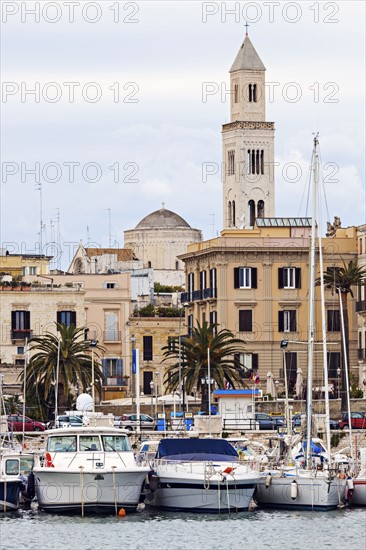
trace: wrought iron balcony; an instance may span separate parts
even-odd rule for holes
[[[361,360],[366,360],[366,349],[359,348],[358,351],[358,360],[363,361]]]
[[[117,330],[111,329],[107,329],[109,330],[104,331],[103,336],[103,340],[106,342],[120,342],[121,340],[121,332]]]
[[[362,312],[366,311],[366,300],[356,301],[356,312]]]
[[[24,341],[27,337],[29,340],[32,336],[33,332],[31,329],[12,329],[11,332],[11,339],[14,340],[20,340]]]

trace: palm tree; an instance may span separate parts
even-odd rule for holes
[[[66,402],[71,390],[78,388],[83,392],[92,382],[92,358],[90,352],[91,340],[84,339],[85,328],[77,328],[73,325],[67,326],[61,323],[56,323],[58,335],[47,332],[43,336],[35,337],[30,340],[30,348],[32,353],[27,370],[26,388],[27,392],[35,388],[41,390],[41,396],[47,403],[55,392],[57,369],[58,371],[58,395]],[[94,362],[94,372],[95,380],[99,380],[103,376],[97,358]],[[92,348],[98,359],[98,352],[104,349],[98,345]],[[23,383],[24,377],[24,372],[20,376]],[[95,385],[100,388],[100,382]]]
[[[208,394],[206,380],[208,373],[208,348],[210,352],[210,367],[211,377],[221,389],[227,381],[233,386],[245,386],[243,379],[245,372],[244,368],[240,366],[235,355],[243,351],[244,341],[235,338],[232,332],[227,329],[217,330],[217,325],[204,322],[201,327],[199,322],[189,336],[180,338],[181,344],[179,351],[179,337],[175,337],[168,345],[162,348],[165,357],[163,361],[171,359],[179,359],[175,363],[169,366],[165,375],[165,380],[168,391],[173,391],[179,388],[179,381],[184,379],[184,388],[187,393],[192,392],[195,385],[201,393],[201,409],[207,411]],[[206,381],[202,383],[201,378]]]
[[[343,267],[335,267],[323,273],[324,286],[332,291],[332,293],[340,294],[341,298],[341,306],[343,311],[345,339],[346,357],[345,357],[342,346],[342,369],[341,384],[342,388],[341,397],[341,405],[343,411],[347,408],[347,390],[346,363],[345,358],[347,358],[347,366],[348,380],[350,381],[349,343],[349,328],[348,305],[348,293],[353,298],[352,286],[366,285],[366,268],[357,265],[357,260],[351,260],[347,265],[343,260]],[[320,278],[318,278],[315,284],[320,285]]]

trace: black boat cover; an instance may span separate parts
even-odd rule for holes
[[[230,443],[223,439],[197,439],[193,438],[187,439],[182,439],[177,438],[173,439],[162,439],[159,443],[156,458],[165,458],[169,460],[193,460],[226,461],[238,459],[237,452]]]

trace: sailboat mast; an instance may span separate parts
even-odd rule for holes
[[[314,139],[314,144],[311,169],[312,175],[312,222],[311,231],[310,254],[309,299],[309,313],[308,336],[308,352],[307,387],[307,433],[306,438],[307,442],[306,449],[306,467],[310,468],[311,442],[312,414],[313,410],[312,394],[313,376],[314,347],[315,327],[315,259],[316,237],[317,198],[317,193],[319,173],[319,159],[317,147],[318,145],[318,133]]]

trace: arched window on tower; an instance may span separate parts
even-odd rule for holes
[[[263,200],[259,200],[257,206],[257,217],[259,218],[263,218],[265,217],[264,208],[264,202]]]
[[[253,87],[253,102],[257,102],[257,84],[254,84]]]
[[[249,102],[252,102],[253,100],[252,84],[249,84],[248,89]]]
[[[254,174],[255,174],[256,161],[255,154],[255,150],[252,150],[251,153],[251,173]]]
[[[254,226],[255,218],[255,204],[254,200],[250,200],[248,203],[248,216],[249,224],[250,226]]]
[[[260,157],[260,164],[261,172],[260,172],[262,176],[264,173],[264,150],[261,150]]]
[[[251,151],[249,150],[247,150],[247,174],[250,174],[251,172]]]
[[[148,261],[148,268],[151,268],[152,266],[151,261]]]
[[[238,84],[235,84],[234,87],[234,103],[238,103],[239,89],[239,88]]]
[[[232,226],[235,227],[236,227],[236,214],[235,210],[236,206],[235,205],[235,201],[232,201]]]
[[[228,203],[228,215],[227,213],[228,219],[228,226],[231,227],[232,225],[232,205],[230,200]]]
[[[175,263],[175,269],[178,270],[179,268],[179,263],[178,259]]]

